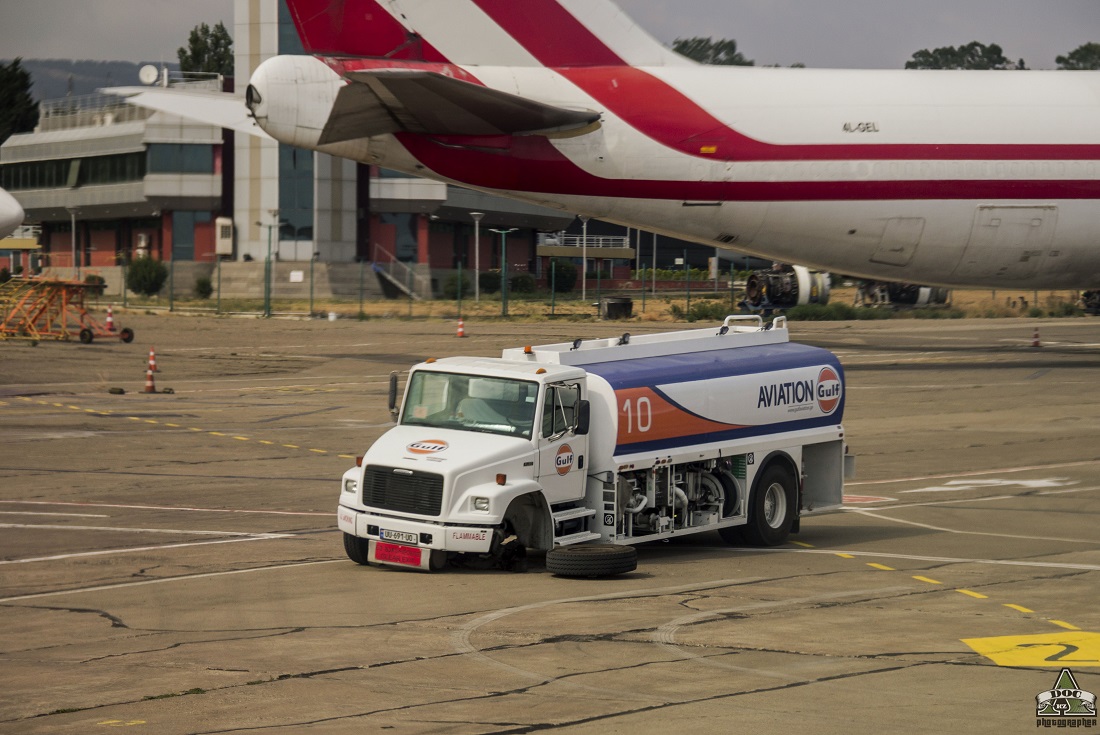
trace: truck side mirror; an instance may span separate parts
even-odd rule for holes
[[[391,372],[389,382],[388,405],[389,410],[392,417],[396,418],[397,412],[396,408],[397,402],[397,393],[398,377],[397,372]]]
[[[586,400],[578,400],[574,410],[575,420],[574,435],[586,435],[589,433],[590,421],[590,403]]]

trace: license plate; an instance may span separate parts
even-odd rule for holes
[[[422,560],[422,549],[417,547],[402,546],[383,542],[375,542],[374,555],[378,561],[409,566],[420,567]]]
[[[419,540],[418,533],[381,529],[379,533],[379,537],[384,540],[393,541],[410,544],[417,544]]]

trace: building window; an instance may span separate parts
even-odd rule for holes
[[[147,151],[149,173],[214,174],[214,155],[213,146],[200,144],[149,144]]]

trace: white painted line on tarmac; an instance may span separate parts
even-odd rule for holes
[[[0,500],[4,504],[13,504],[92,507],[128,509],[176,511],[218,513],[257,514],[295,516],[318,516],[329,517],[335,514],[327,512],[304,512],[248,509],[229,509],[141,505],[115,504],[80,502]]]
[[[253,541],[268,540],[264,537],[251,537],[195,542],[137,547],[132,547],[85,552],[77,552],[66,554],[8,560],[0,560],[0,565],[7,565],[90,557],[172,549],[197,546]]]
[[[294,534],[262,533],[203,530],[164,529],[149,528],[107,527],[68,525],[28,524],[20,524],[0,523],[0,528],[25,529],[74,530],[115,532],[130,533],[152,533],[186,535],[206,535],[260,538],[293,538]]]
[[[878,512],[862,509],[855,509],[854,513],[877,519],[926,529],[941,532],[964,535],[986,536],[1022,540],[1037,540],[1070,543],[1080,543],[1100,546],[1100,540],[1092,539],[1080,539],[1008,534],[954,529],[885,516]],[[888,510],[895,510],[891,506]]]
[[[133,587],[176,582],[183,582],[216,577],[286,569],[336,563],[348,563],[345,558],[340,559],[295,563],[219,572],[214,572],[114,584],[103,585],[77,589],[38,593],[0,598],[0,603],[61,596],[93,592],[115,590]],[[233,539],[220,542],[201,542],[205,543],[225,543],[239,541],[248,541],[257,539]],[[154,549],[171,547],[149,547]]]
[[[1100,464],[1100,460],[1085,460],[1074,462],[1045,465],[1038,465],[955,473],[935,475],[929,475],[879,480],[859,481],[845,483],[845,487],[894,484],[908,482],[915,482],[964,477],[972,477],[995,474],[1058,469],[1073,467],[1079,467]]]
[[[24,511],[0,511],[0,515],[38,516],[69,517],[104,518],[111,517],[105,514],[91,514],[69,513],[36,512]]]

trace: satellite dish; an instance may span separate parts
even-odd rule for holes
[[[139,71],[139,80],[146,85],[152,85],[156,83],[159,77],[159,72],[156,66],[148,64],[141,67]]]

